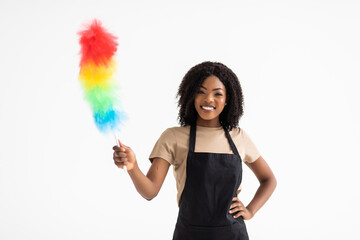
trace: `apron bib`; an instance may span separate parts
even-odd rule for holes
[[[184,189],[181,197],[178,217],[174,233],[173,240],[248,240],[248,235],[244,221],[241,216],[235,219],[232,214],[228,213],[233,197],[237,196],[236,192],[241,183],[242,175],[242,161],[235,145],[232,140],[228,131],[224,129],[227,138],[234,154],[213,153],[195,152],[196,132],[196,126],[191,126],[190,133],[189,150],[187,158],[186,175],[186,180]]]

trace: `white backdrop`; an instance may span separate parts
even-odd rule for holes
[[[113,138],[98,132],[78,81],[79,49],[77,32],[83,23],[94,18],[100,19],[108,30],[120,38],[117,56],[123,103],[129,118],[120,134],[121,140],[135,150],[141,169],[146,173],[150,165],[148,157],[156,140],[166,128],[177,125],[176,91],[183,76],[192,66],[206,60],[223,62],[238,75],[243,88],[245,100],[245,113],[239,125],[246,130],[277,177],[278,185],[272,197],[253,219],[247,222],[250,239],[360,239],[358,215],[360,196],[358,185],[360,134],[359,92],[360,36],[360,2],[355,0],[249,1],[158,1],[123,1],[119,0],[85,1],[24,1],[0,0],[0,239],[8,240],[19,239],[171,239],[177,215],[175,183],[171,169],[159,194],[153,201],[146,201],[137,193],[129,177],[113,164],[112,155]],[[247,204],[255,192],[258,182],[246,167],[240,198]]]

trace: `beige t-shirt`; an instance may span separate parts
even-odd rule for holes
[[[166,129],[162,134],[156,143],[149,157],[151,162],[154,158],[161,158],[170,163],[173,167],[173,172],[175,177],[177,189],[177,201],[178,205],[185,184],[186,176],[186,162],[189,149],[189,144],[190,126],[183,127],[174,127]],[[225,130],[221,127],[212,128],[197,126],[196,129],[196,135],[195,152],[227,153],[233,153],[230,145],[226,137]],[[229,132],[243,162],[251,163],[257,160],[260,156],[259,152],[250,138],[242,128],[235,128]]]

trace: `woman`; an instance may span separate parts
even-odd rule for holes
[[[215,62],[203,62],[190,69],[183,79],[178,91],[179,103],[179,121],[181,126],[167,129],[161,136],[155,145],[150,157],[152,164],[146,176],[139,169],[135,155],[131,149],[120,142],[120,147],[113,146],[114,153],[113,158],[116,165],[121,168],[125,165],[130,176],[138,192],[146,199],[150,200],[157,195],[162,185],[170,165],[173,165],[178,191],[179,214],[173,237],[174,240],[201,239],[241,240],[249,238],[244,221],[252,218],[268,199],[274,191],[276,184],[276,180],[271,170],[243,129],[237,128],[239,120],[243,113],[243,96],[239,81],[235,74],[223,64]],[[238,199],[237,194],[239,193],[242,176],[242,161],[254,172],[260,183],[258,190],[250,203],[246,206]]]

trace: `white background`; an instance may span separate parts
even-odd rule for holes
[[[136,191],[129,177],[113,164],[112,155],[113,137],[100,134],[94,125],[89,105],[85,100],[78,80],[79,64],[79,48],[77,32],[84,23],[94,18],[100,19],[108,30],[120,38],[117,55],[118,79],[122,87],[123,106],[129,117],[120,134],[121,140],[135,150],[141,169],[146,173],[150,165],[148,157],[156,140],[165,129],[177,125],[176,91],[183,76],[192,66],[206,60],[219,61],[227,65],[238,75],[243,88],[245,100],[245,112],[239,125],[246,130],[277,177],[278,186],[270,200],[247,225],[251,239],[359,239],[359,180],[360,115],[359,110],[360,2],[355,0],[249,1],[123,1],[119,0],[75,1],[25,1],[0,0],[0,239],[171,239],[177,215],[176,188],[171,168],[158,196],[150,202],[143,199]],[[247,204],[259,186],[254,176],[246,167],[240,197]]]

